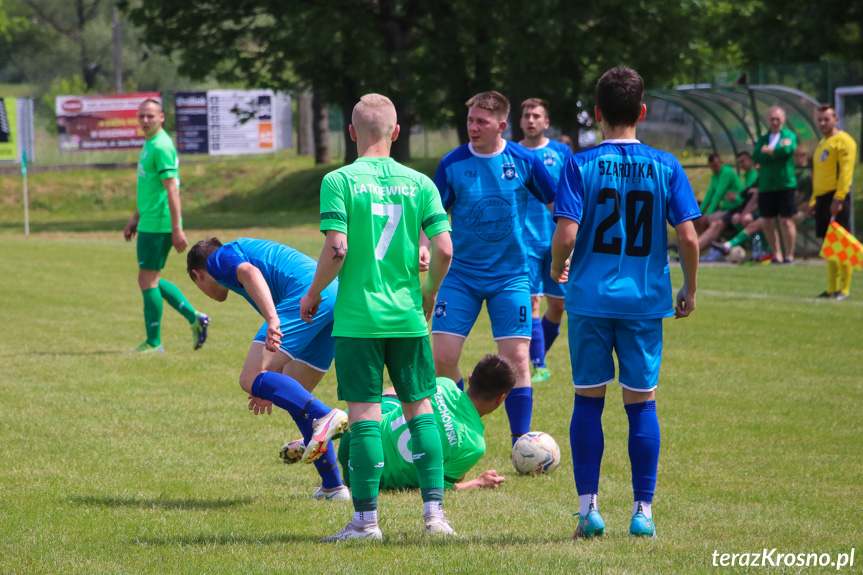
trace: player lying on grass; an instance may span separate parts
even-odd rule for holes
[[[475,479],[464,481],[465,475],[485,454],[484,425],[480,419],[496,410],[503,402],[516,381],[516,371],[503,356],[489,354],[480,360],[469,377],[467,391],[461,391],[451,379],[442,377],[436,378],[437,388],[432,400],[433,411],[443,447],[444,482],[446,487],[461,490],[497,487],[506,480],[494,470],[487,470]],[[394,387],[383,391],[381,429],[385,464],[380,482],[380,489],[420,488],[419,479],[413,460],[411,436],[400,401],[396,397]],[[350,487],[350,433],[345,433],[339,444],[338,458],[343,470],[346,484]],[[303,450],[303,440],[296,440],[284,446],[280,455],[288,463],[296,462]]]
[[[317,499],[348,500],[351,494],[341,481],[335,452],[330,439],[347,429],[347,416],[343,411],[330,408],[310,394],[332,364],[335,346],[331,337],[334,303],[338,285],[336,280],[324,290],[322,302],[313,322],[307,323],[300,318],[299,301],[310,285],[317,263],[307,256],[289,247],[270,241],[242,238],[224,245],[215,237],[199,241],[187,255],[187,271],[199,289],[215,301],[224,302],[230,290],[240,294],[266,319],[253,340],[239,378],[240,387],[249,395],[249,407],[255,414],[272,413],[272,403],[289,412],[310,448],[301,457],[314,462],[323,484],[312,496]]]

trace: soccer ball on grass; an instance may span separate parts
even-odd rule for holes
[[[735,246],[730,249],[728,256],[726,256],[726,260],[731,263],[738,264],[742,263],[744,261],[746,254],[743,248],[739,246]]]
[[[513,447],[511,457],[514,466],[517,472],[522,475],[532,475],[550,473],[558,467],[561,458],[559,446],[551,436],[543,432],[531,431],[519,437]]]

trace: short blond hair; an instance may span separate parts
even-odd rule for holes
[[[508,117],[510,110],[510,104],[507,98],[497,91],[489,91],[476,94],[465,103],[468,108],[480,108],[490,111],[497,119],[504,120]]]
[[[393,103],[388,97],[374,93],[363,95],[353,109],[351,122],[356,132],[368,138],[375,140],[384,138],[389,139],[395,130],[397,119],[396,111]]]

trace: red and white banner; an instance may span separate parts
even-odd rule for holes
[[[143,146],[145,138],[138,125],[137,112],[139,105],[148,98],[161,102],[161,93],[155,92],[117,95],[62,96],[56,97],[56,106],[59,146],[61,152],[75,152],[109,150],[139,149]]]

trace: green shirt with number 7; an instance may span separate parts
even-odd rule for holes
[[[321,218],[320,230],[325,233],[331,230],[345,233],[348,237],[348,251],[339,275],[339,290],[335,306],[333,336],[359,338],[419,337],[429,334],[423,312],[421,286],[419,276],[419,242],[421,229],[430,237],[451,230],[436,187],[430,178],[389,158],[363,157],[348,165],[327,174],[322,181],[320,194]]]

